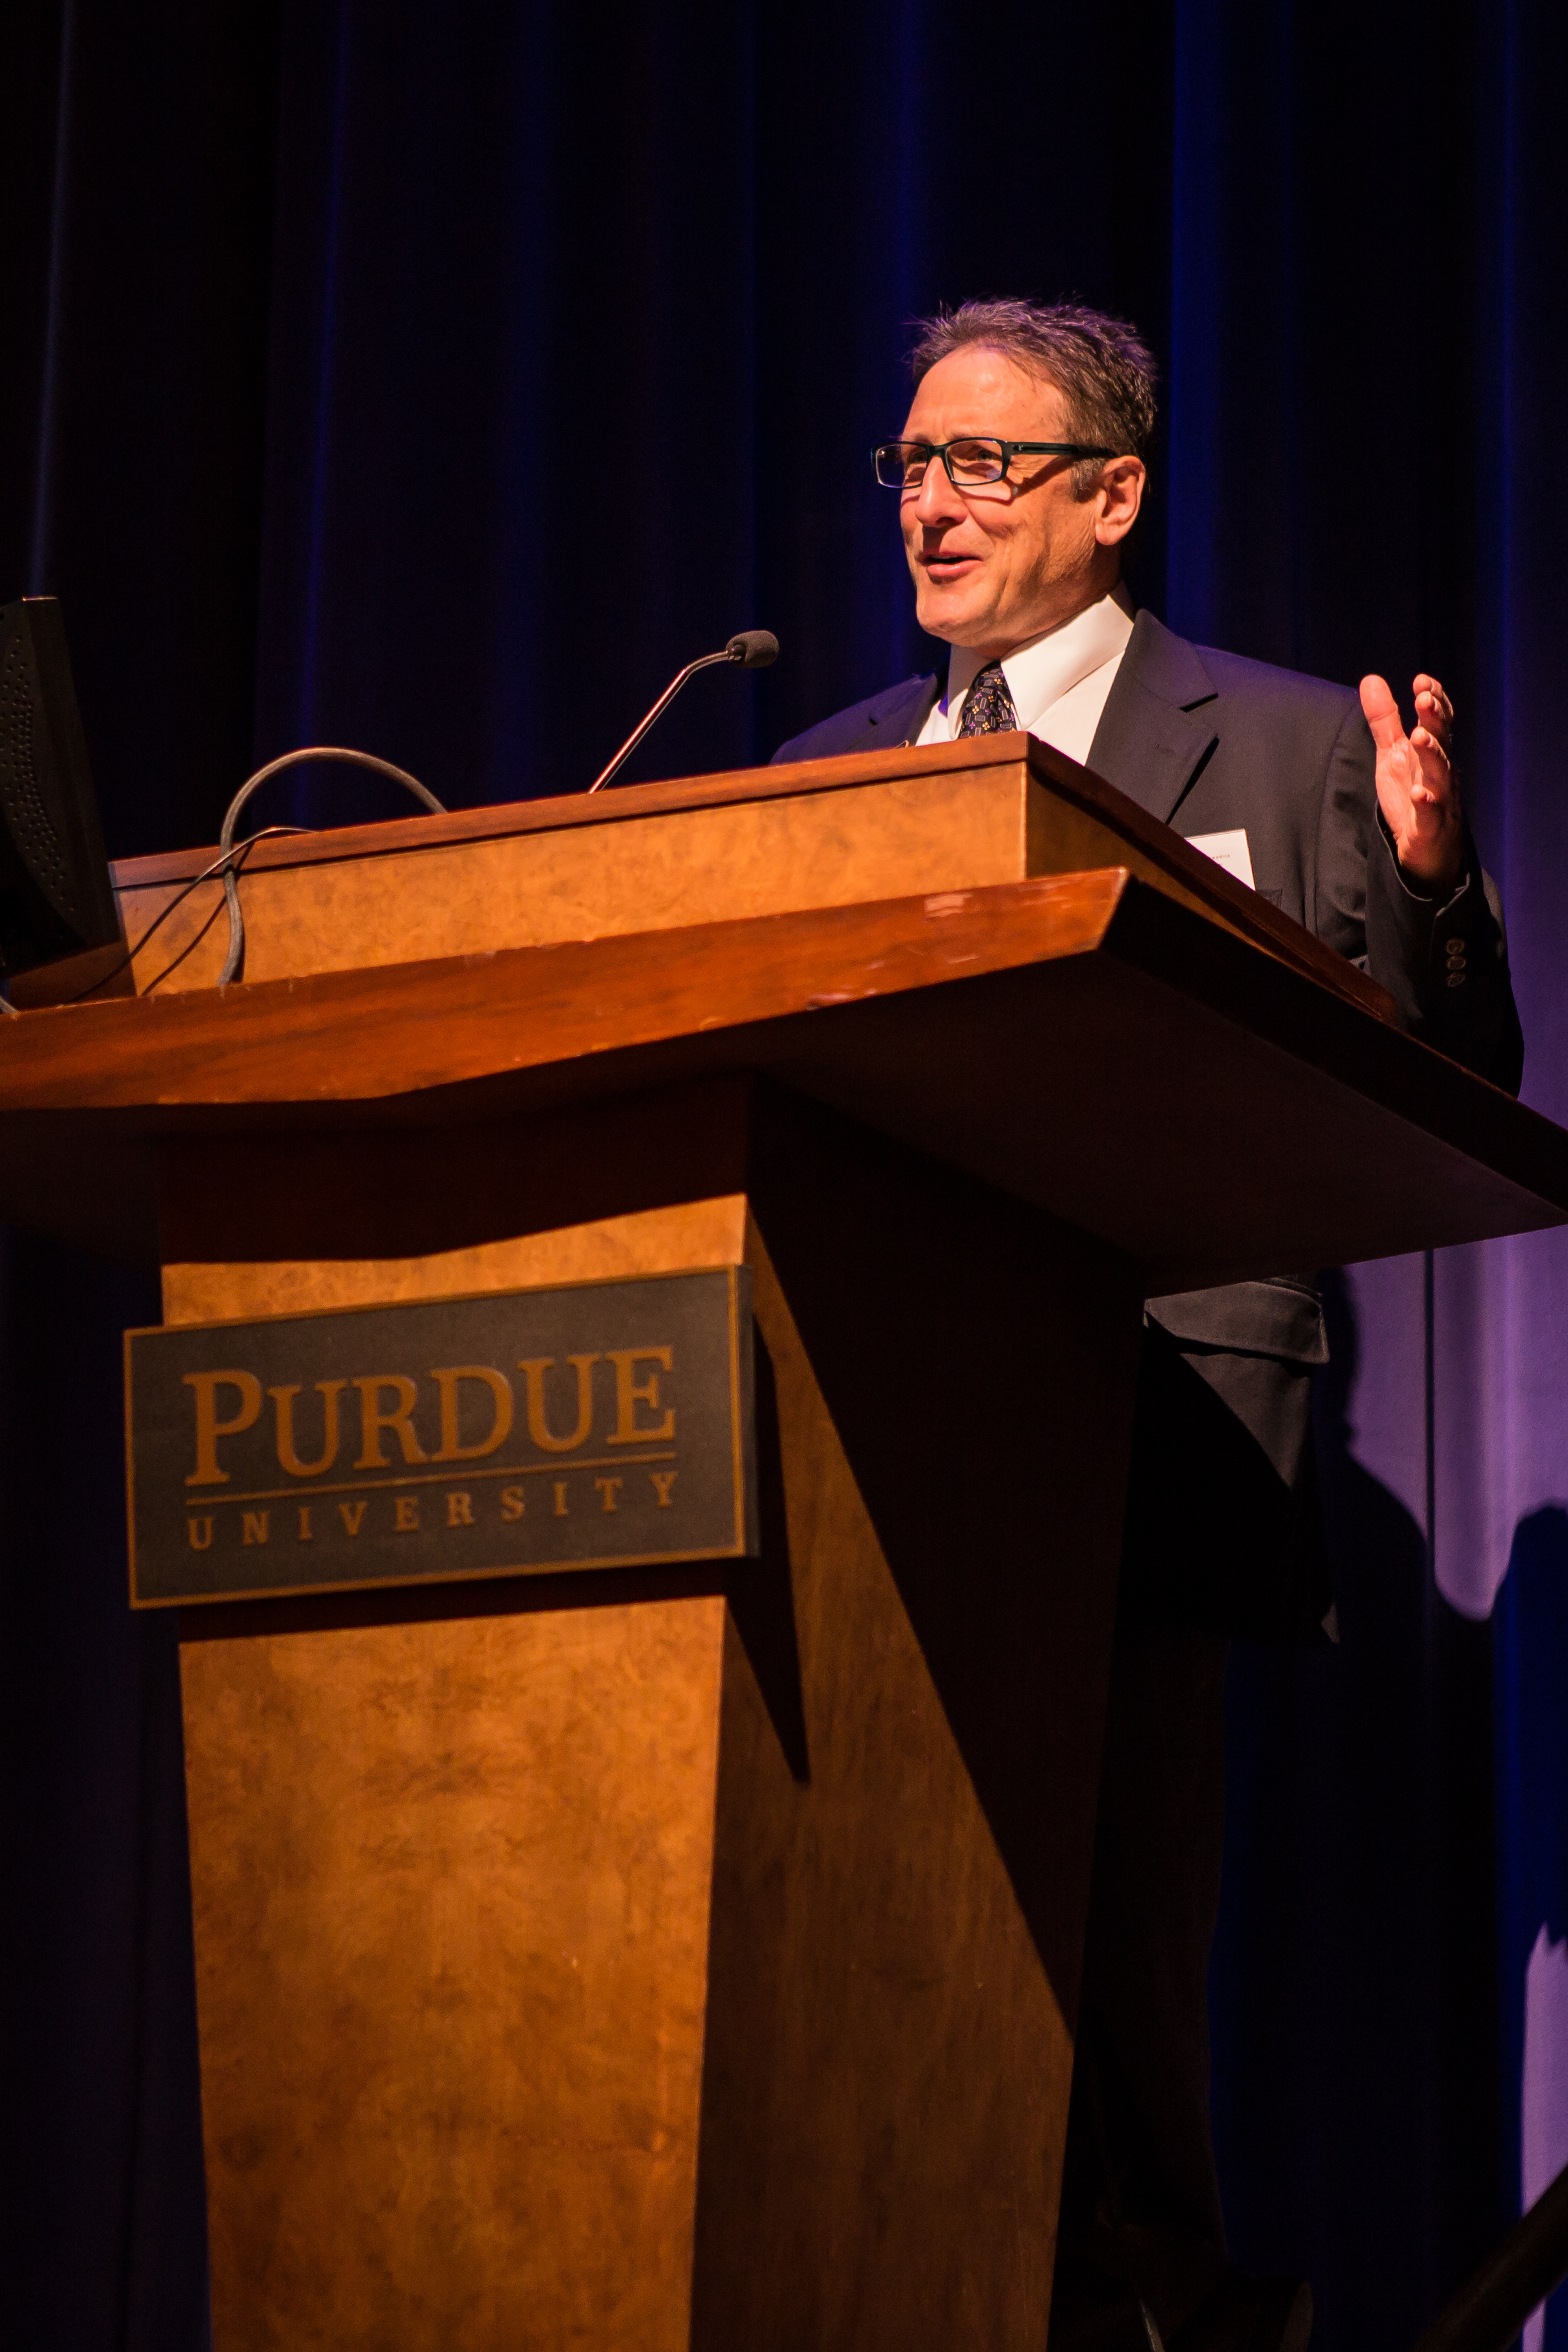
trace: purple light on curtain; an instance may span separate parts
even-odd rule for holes
[[[1528,2205],[1568,2161],[1568,1235],[1558,1232],[1446,1255],[1437,1279],[1437,1559],[1438,1580],[1458,1609],[1493,1616],[1499,1799],[1500,1957],[1507,2140],[1518,2164],[1517,2200]],[[1481,352],[1489,437],[1498,466],[1486,492],[1491,517],[1487,587],[1496,615],[1487,751],[1500,820],[1492,835],[1509,919],[1511,954],[1527,1043],[1524,1098],[1560,1123],[1568,1118],[1568,980],[1562,948],[1568,830],[1561,719],[1563,609],[1558,583],[1568,492],[1562,454],[1561,380],[1568,351],[1557,293],[1568,204],[1552,142],[1568,44],[1560,16],[1514,2],[1500,17],[1490,160],[1495,184],[1489,209],[1495,306]],[[1560,2294],[1527,2332],[1530,2352],[1568,2344],[1568,2296]],[[1474,1480],[1459,1474],[1467,1455],[1479,1466]]]
[[[1198,638],[1348,678],[1364,667],[1455,662],[1470,689],[1460,717],[1483,855],[1502,887],[1527,1048],[1524,1098],[1558,1121],[1568,1118],[1568,976],[1561,946],[1568,884],[1568,793],[1563,789],[1561,558],[1568,506],[1560,408],[1566,350],[1557,290],[1567,211],[1552,121],[1568,58],[1563,23],[1520,0],[1494,16],[1435,24],[1432,70],[1463,109],[1454,194],[1413,195],[1366,109],[1379,41],[1398,47],[1398,23],[1365,24],[1366,46],[1331,107],[1305,97],[1334,32],[1287,0],[1252,10],[1221,0],[1182,0],[1176,16],[1167,618]],[[1423,1756],[1397,1802],[1413,1876],[1404,1899],[1406,1929],[1441,1937],[1469,1805],[1495,1803],[1497,2013],[1468,1979],[1444,1979],[1442,1954],[1412,1948],[1406,1970],[1410,2014],[1448,2020],[1407,2079],[1439,2145],[1452,2138],[1434,2067],[1440,2049],[1474,2082],[1499,2032],[1503,2213],[1538,2194],[1568,2152],[1568,1234],[1552,1234],[1436,1255],[1427,1285],[1422,1258],[1355,1267],[1345,1277],[1355,1367],[1342,1432],[1354,1474],[1390,1506],[1363,1528],[1425,1540],[1427,1611],[1400,1634],[1420,1647],[1424,1696],[1405,1727]],[[1347,1693],[1368,1695],[1368,1601],[1397,1590],[1396,1560],[1369,1551],[1349,1563],[1363,1612],[1359,1652],[1337,1669],[1339,1697],[1312,1672],[1240,1660],[1243,1737],[1289,1791],[1345,1768]],[[1327,2039],[1373,2014],[1366,1983],[1392,1962],[1314,1921],[1311,1906],[1343,1899],[1345,1863],[1316,1855],[1317,1813],[1281,1811],[1282,1798],[1248,1851],[1231,1931],[1260,1938],[1291,1833],[1309,1909],[1273,1908],[1326,1938],[1312,1980]],[[1495,1796],[1456,1784],[1453,1656],[1479,1657],[1467,1625],[1490,1644]],[[1352,415],[1364,440],[1361,545],[1335,546],[1333,523],[1297,505]],[[1478,459],[1469,478],[1437,381],[1469,370]],[[1470,320],[1473,331],[1427,362],[1418,349],[1434,289]],[[1285,2129],[1342,2130],[1333,2090],[1303,2082]],[[1348,2234],[1343,2218],[1322,2240],[1326,2333],[1366,2323],[1337,2302],[1332,2264]],[[1567,2296],[1532,2325],[1531,2352],[1568,2346]],[[1220,2016],[1218,2047],[1239,2031],[1238,2066],[1258,2055],[1254,2027]],[[1221,1951],[1231,2002],[1254,1961]],[[1449,2267],[1439,2229],[1427,2259],[1432,2287]],[[1373,1646],[1373,1672],[1395,1675],[1398,1651]],[[1455,517],[1471,527],[1479,561],[1466,567]],[[1237,1809],[1242,1838],[1256,1832],[1250,1790]],[[1337,243],[1313,240],[1337,216]]]
[[[1399,1261],[1354,1270],[1363,1352],[1354,1407],[1357,1458],[1425,1521],[1427,1491],[1435,1507],[1428,1532],[1436,1587],[1457,1612],[1493,1625],[1502,2129],[1514,2210],[1533,2202],[1568,2159],[1568,1234],[1556,1232],[1437,1254],[1432,1333],[1423,1333],[1417,1262]],[[1568,507],[1560,418],[1562,374],[1568,353],[1556,292],[1568,208],[1552,143],[1554,98],[1568,60],[1562,22],[1516,2],[1500,17],[1482,152],[1490,289],[1475,355],[1486,441],[1493,458],[1479,488],[1483,505],[1479,691],[1487,851],[1505,897],[1513,975],[1527,1041],[1523,1098],[1559,1123],[1568,1118],[1568,974],[1563,952],[1563,905],[1568,887],[1568,810],[1561,721],[1563,613],[1558,581]],[[1526,2352],[1568,2346],[1568,2296],[1560,2294],[1526,2330]],[[1429,1343],[1434,1404],[1429,1463],[1420,1404]]]

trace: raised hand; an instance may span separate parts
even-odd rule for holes
[[[1408,738],[1405,733],[1395,698],[1384,678],[1375,674],[1361,680],[1360,698],[1376,750],[1375,779],[1379,803],[1392,835],[1402,871],[1416,887],[1442,899],[1458,880],[1462,853],[1462,825],[1458,794],[1449,761],[1453,709],[1438,679],[1422,672],[1412,681],[1417,722]]]

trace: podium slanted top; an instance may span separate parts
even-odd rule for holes
[[[187,984],[201,950],[152,995],[25,1013],[0,1032],[0,1214],[113,1254],[156,1259],[158,1154],[175,1139],[371,1139],[382,1171],[461,1152],[460,1136],[663,1088],[760,1080],[793,1088],[1120,1247],[1150,1265],[1152,1287],[1343,1262],[1554,1224],[1568,1219],[1568,1134],[1394,1028],[1384,992],[1122,796],[1028,738],[998,737],[606,795],[400,823],[286,842],[243,883],[259,971],[226,990]],[[131,938],[202,852],[120,869]],[[278,955],[308,964],[321,926],[331,935],[313,968],[266,975]],[[486,940],[510,927],[522,940],[433,953],[444,940]],[[169,958],[181,949],[173,919],[154,944]]]

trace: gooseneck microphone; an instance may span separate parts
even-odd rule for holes
[[[680,672],[588,791],[595,793],[604,786],[635,750],[688,679],[700,670],[719,664],[734,664],[747,667],[768,667],[777,659],[779,648],[777,637],[770,631],[755,629],[733,635],[724,650],[695,660]]]

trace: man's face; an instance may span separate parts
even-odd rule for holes
[[[1070,459],[1019,456],[1005,482],[958,491],[939,459],[928,464],[918,493],[902,496],[900,523],[915,590],[917,620],[927,633],[995,659],[1066,621],[1110,591],[1119,568],[1115,546],[1135,518],[1145,469],[1135,458],[1120,459],[1108,472],[1114,483],[1081,500],[1073,495]],[[1061,394],[997,352],[978,345],[963,347],[933,366],[919,384],[901,437],[938,444],[977,434],[1014,440],[1071,440]]]

